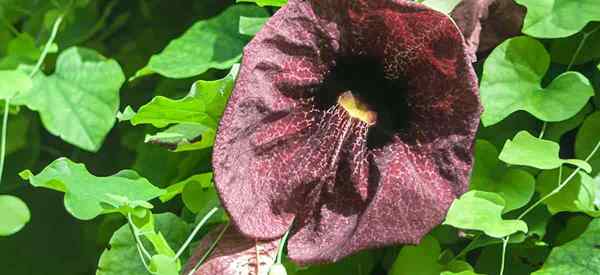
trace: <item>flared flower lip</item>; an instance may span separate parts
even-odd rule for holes
[[[458,29],[447,16],[416,3],[402,0],[389,1],[381,0],[291,0],[281,8],[246,47],[239,75],[219,127],[213,153],[215,184],[222,202],[237,229],[251,239],[276,239],[291,229],[287,255],[298,264],[330,262],[364,249],[396,244],[415,243],[442,221],[452,201],[467,190],[472,163],[473,142],[482,109],[479,101],[476,77],[465,51],[464,41]],[[323,108],[317,104],[326,79],[341,58],[363,57],[376,59],[387,82],[406,81],[406,106],[410,113],[406,120],[406,128],[391,130],[384,141],[375,145],[369,144],[374,128],[367,121],[352,116],[339,103]],[[378,127],[379,118],[372,123]]]

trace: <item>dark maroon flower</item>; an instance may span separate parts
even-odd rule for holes
[[[465,36],[467,46],[467,50],[473,62],[477,60],[476,55],[479,52],[486,52],[491,50],[505,40],[509,38],[520,34],[526,10],[524,7],[518,5],[512,0],[464,0],[452,11],[451,15]]]
[[[459,30],[447,16],[410,1],[362,0],[291,0],[279,10],[245,48],[242,66],[232,95],[222,118],[214,149],[213,162],[216,186],[224,206],[240,232],[252,239],[275,239],[291,228],[288,250],[289,258],[300,264],[335,261],[358,250],[394,244],[417,243],[431,229],[442,221],[453,199],[466,191],[472,163],[472,147],[481,109],[478,97],[476,77],[466,56],[463,39]]]
[[[194,250],[193,254],[187,262],[182,275],[186,275],[190,273],[203,258],[208,251],[211,255],[205,260],[201,264],[192,275],[231,275],[235,274],[246,275],[267,275],[269,270],[275,261],[279,244],[279,240],[264,241],[257,241],[248,239],[231,227],[225,228],[222,226],[218,226],[207,234],[200,242]],[[211,247],[216,240],[217,244],[211,252]]]

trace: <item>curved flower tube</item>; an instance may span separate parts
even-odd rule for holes
[[[214,149],[213,161],[216,189],[234,224],[241,233],[252,239],[276,239],[291,228],[287,255],[298,264],[332,262],[360,250],[395,244],[415,244],[443,219],[452,201],[467,190],[472,163],[473,142],[481,111],[475,74],[468,60],[460,31],[447,16],[416,3],[402,0],[291,0],[280,9],[246,47],[240,72],[220,125]]]

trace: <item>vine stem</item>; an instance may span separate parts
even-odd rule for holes
[[[206,223],[219,209],[219,207],[215,206],[207,213],[194,229],[188,238],[180,248],[176,254],[173,258],[173,261],[176,261],[181,255],[189,245],[195,236],[198,232]]]
[[[9,109],[10,99],[6,99],[4,103],[4,110],[2,122],[2,128],[0,150],[0,185],[2,182],[2,178],[4,167],[6,148],[7,133],[8,119],[8,115]]]
[[[501,258],[502,256],[500,271],[500,273],[498,274],[503,275],[504,273],[505,266],[505,262],[506,256],[507,246],[510,236],[508,236],[501,239],[503,240],[502,247],[502,253]]]
[[[215,248],[220,240],[221,240],[224,234],[227,230],[230,224],[231,223],[227,222],[217,237],[213,242],[209,248],[203,255],[202,257],[188,273],[187,275],[191,275],[195,273],[196,271],[204,262],[209,256]]]
[[[571,69],[583,46],[589,37],[591,35],[599,29],[600,29],[600,26],[595,27],[592,31],[586,32],[583,33],[583,37],[578,46],[567,68],[567,72],[568,71]]]
[[[543,197],[524,211],[524,212],[519,215],[517,219],[522,219],[525,215],[531,211],[537,206],[552,196],[556,194],[562,190],[570,180],[574,178],[577,173],[581,170],[581,167],[577,167],[571,174],[554,189],[549,193]],[[600,139],[590,153],[586,158],[585,160],[586,162],[590,160],[600,148]],[[562,165],[561,168],[562,170]]]
[[[4,102],[4,109],[2,121],[2,129],[0,145],[0,185],[2,182],[2,177],[3,177],[6,148],[7,133],[8,123],[8,116],[10,101],[10,99],[6,99]],[[52,44],[56,37],[59,28],[65,14],[59,16],[54,23],[50,36],[44,47],[42,52],[35,66],[28,76],[31,78],[33,78],[40,68],[47,55]]]

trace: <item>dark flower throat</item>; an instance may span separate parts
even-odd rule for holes
[[[327,109],[337,104],[340,96],[349,91],[357,102],[376,114],[377,119],[369,131],[368,142],[369,147],[373,148],[380,147],[388,143],[393,135],[407,129],[410,116],[407,100],[408,83],[405,77],[392,80],[385,77],[383,65],[374,58],[353,56],[340,58],[323,83],[324,91],[319,92],[316,101],[320,108]]]

